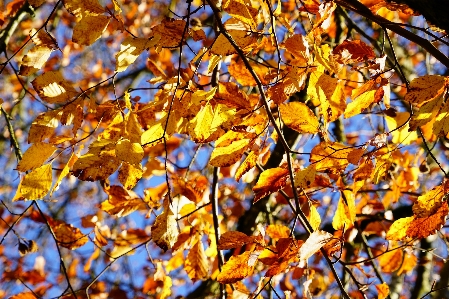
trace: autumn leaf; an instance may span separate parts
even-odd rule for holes
[[[337,206],[337,209],[332,221],[332,225],[334,229],[339,230],[344,228],[347,229],[353,226],[355,219],[356,214],[355,199],[354,195],[351,191],[347,190],[343,190]]]
[[[47,164],[33,170],[27,174],[25,176],[20,186],[20,192],[25,199],[31,200],[42,199],[50,190],[52,183],[52,164]]]
[[[210,165],[218,167],[230,166],[240,160],[243,154],[250,145],[251,139],[243,138],[225,146],[220,146],[220,143],[213,151],[210,160]],[[226,133],[217,142],[217,143],[222,139],[224,140],[226,137]]]
[[[406,233],[408,237],[415,238],[425,238],[436,233],[437,231],[441,229],[446,222],[448,214],[449,214],[449,210],[447,202],[443,202],[437,211],[433,214],[429,216],[425,217],[421,217],[415,216],[415,218],[410,224],[407,229]]]
[[[317,133],[319,130],[319,124],[318,120],[314,114],[304,103],[296,102],[290,102],[288,103],[279,105],[279,108],[283,122],[289,127],[301,133]]]
[[[387,273],[391,273],[394,272],[399,269],[402,263],[403,259],[403,251],[401,248],[393,250],[383,253],[379,258],[379,263],[381,268],[383,272]],[[397,247],[398,244],[395,242],[391,242],[390,246],[393,248]]]
[[[387,233],[386,238],[388,240],[393,240],[400,241],[404,240],[408,238],[407,231],[407,230],[411,223],[414,219],[414,217],[406,217],[397,220],[393,223]]]
[[[389,295],[389,287],[386,283],[382,283],[375,286],[378,292],[378,299],[386,299]]]
[[[253,8],[249,3],[243,0],[226,0],[222,5],[223,10],[236,19],[241,21],[253,29],[257,29],[256,17],[258,13],[257,9]]]
[[[48,219],[49,224],[52,229],[57,241],[60,246],[73,250],[78,248],[84,245],[88,242],[88,237],[83,234],[80,230],[72,225],[59,220],[52,219]]]
[[[75,26],[73,32],[72,41],[80,45],[86,45],[88,46],[92,44],[101,37],[102,34],[106,29],[110,21],[110,17],[103,15],[95,15],[91,16],[86,16],[81,19]]]
[[[298,253],[304,241],[297,241],[291,238],[283,238],[279,239],[276,245],[277,255],[276,261],[269,267],[265,274],[265,277],[271,277],[276,275],[285,271],[290,264],[298,261],[299,257],[298,258]]]
[[[217,277],[217,281],[223,284],[227,284],[234,283],[243,279],[251,275],[252,275],[257,259],[254,261],[252,261],[252,257],[253,253],[251,251],[247,251],[242,254],[237,256],[233,256],[223,265],[222,270]]]
[[[419,106],[440,96],[443,92],[447,84],[447,80],[445,77],[437,75],[426,75],[413,79],[410,83],[410,87],[407,93],[403,99],[408,102]]]
[[[302,188],[306,188],[310,187],[315,180],[316,172],[316,168],[314,164],[313,164],[311,165],[310,165],[306,168],[302,170],[296,171],[294,179],[295,186],[298,187]]]
[[[24,172],[34,169],[41,166],[56,150],[56,147],[50,144],[46,143],[33,143],[24,154],[22,159],[17,166],[17,170]]]
[[[116,72],[122,72],[126,70],[140,55],[145,49],[152,47],[158,42],[160,38],[154,37],[151,39],[139,38],[127,37],[122,43],[120,47],[120,51],[116,55]]]
[[[132,195],[126,190],[120,186],[111,186],[105,189],[105,191],[108,195],[108,199],[101,203],[100,208],[111,215],[122,217],[126,216],[135,211],[146,207],[142,199],[134,195]]]
[[[208,266],[207,257],[204,251],[203,243],[201,242],[201,238],[197,237],[196,243],[190,250],[186,258],[185,263],[185,268],[184,268],[188,275],[190,279],[194,282],[198,280],[202,280],[206,278],[208,273]]]
[[[311,154],[310,158],[310,162],[315,164],[316,171],[328,171],[333,173],[341,171],[345,169],[349,162],[348,159],[348,155],[353,149],[342,144],[338,143],[328,143],[322,142],[313,148]]]
[[[236,231],[228,231],[221,235],[218,244],[218,249],[220,250],[224,250],[241,247],[246,244],[254,242],[254,238],[246,235],[246,234]]]
[[[34,47],[30,49],[26,55],[22,59],[22,65],[21,63],[19,74],[23,76],[28,76],[36,72],[43,67],[49,58],[51,54],[56,48],[55,40],[47,33],[43,29],[38,32],[33,28],[30,32],[30,36],[33,36],[32,39],[35,45]]]
[[[299,251],[299,257],[301,261],[305,262],[310,257],[322,248],[333,236],[333,235],[327,232],[318,230],[312,233],[301,247]]]
[[[277,240],[281,238],[288,238],[290,237],[291,229],[290,229],[284,225],[278,224],[271,224],[267,226],[266,230],[266,234],[271,238],[275,240]]]
[[[73,88],[70,82],[66,81],[60,72],[56,71],[49,71],[51,72],[46,72],[39,76],[35,78],[32,82],[33,87],[41,98],[45,101],[51,104],[56,103],[62,103],[68,101],[74,97],[79,93]]]
[[[169,203],[168,198],[164,200],[164,210],[161,214],[157,216],[156,220],[151,229],[151,235],[153,240],[164,252],[173,247],[178,238],[179,233],[177,226],[176,218],[171,209]]]
[[[236,181],[239,181],[243,175],[256,166],[258,158],[258,156],[255,152],[251,151],[247,157],[245,159],[240,165],[236,172],[235,177]]]
[[[228,33],[233,39],[238,46],[245,52],[248,52],[251,48],[255,46],[257,39],[255,35],[250,33],[251,31],[250,27],[241,21],[234,18],[231,18],[224,23]],[[223,34],[219,34],[212,46],[210,50],[213,54],[225,56],[231,55],[237,53],[234,47]]]
[[[347,64],[361,62],[371,59],[375,58],[376,56],[372,48],[363,42],[359,40],[349,41],[351,40],[346,40],[342,43],[333,49],[333,53],[339,63],[343,64]]]
[[[255,194],[254,198],[254,202],[256,202],[262,198],[268,195],[278,191],[284,188],[286,184],[289,177],[287,169],[281,168],[273,168],[263,171],[260,175],[257,184],[253,188],[254,194]]]

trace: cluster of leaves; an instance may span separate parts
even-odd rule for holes
[[[0,37],[2,88],[0,105],[5,125],[2,134],[4,175],[1,179],[0,233],[1,275],[0,297],[16,298],[138,298],[149,295],[161,299],[182,294],[188,297],[261,298],[269,293],[280,298],[311,298],[315,296],[354,298],[399,298],[401,285],[407,284],[401,295],[412,298],[433,294],[440,297],[449,281],[436,285],[422,280],[432,271],[445,271],[444,259],[430,249],[437,246],[435,233],[446,243],[444,226],[449,213],[446,147],[449,130],[448,78],[444,76],[449,60],[443,53],[448,44],[446,36],[417,26],[423,20],[413,6],[386,1],[350,0],[252,1],[248,0],[164,1],[32,0],[13,0],[0,15]],[[436,267],[421,265],[433,258]],[[185,287],[195,281],[196,291]],[[431,44],[423,35],[433,38]]]

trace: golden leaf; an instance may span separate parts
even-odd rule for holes
[[[437,186],[431,190],[420,196],[417,199],[414,203],[412,209],[415,216],[423,218],[424,217],[430,216],[436,212],[440,208],[442,204],[444,199],[443,199],[445,195],[448,190],[447,183]]]
[[[344,114],[345,114],[345,118],[349,118],[356,115],[360,114],[363,110],[367,108],[374,102],[375,98],[376,90],[371,90],[362,94],[349,103],[346,108]]]
[[[321,217],[316,208],[314,205],[310,205],[310,209],[309,220],[311,226],[313,230],[317,230],[319,227],[321,223]]]
[[[426,75],[421,77],[413,79],[410,84],[409,89],[404,99],[406,101],[413,104],[417,104],[419,106],[426,102],[430,101],[440,96],[444,91],[447,84],[447,78],[442,76],[436,75]]]
[[[29,292],[24,292],[20,293],[10,297],[9,299],[37,299],[37,298],[33,293]]]
[[[244,137],[243,139],[237,140],[233,142],[228,145],[216,147],[213,151],[209,163],[211,166],[220,167],[229,166],[235,163],[240,160],[243,154],[250,145],[252,140]],[[225,133],[220,139],[226,136]]]
[[[58,189],[63,178],[64,178],[69,174],[70,170],[70,167],[71,169],[78,158],[78,156],[74,153],[72,153],[67,163],[64,167],[60,174],[59,174],[58,178],[50,192],[50,196],[52,196],[53,192],[54,192]]]
[[[233,256],[223,265],[222,270],[217,277],[217,281],[223,284],[227,284],[234,283],[243,279],[251,275],[254,270],[255,262],[250,263],[250,259],[252,254],[250,251],[247,251],[242,254],[237,256]]]
[[[127,37],[122,43],[120,47],[120,51],[116,55],[116,72],[122,72],[126,70],[128,66],[132,64],[145,49],[152,47],[158,42],[158,38],[154,37],[151,39],[139,38]]]
[[[55,235],[57,241],[60,246],[73,250],[82,246],[88,242],[88,237],[82,234],[82,232],[77,228],[60,220],[48,219],[48,221]]]
[[[52,183],[52,164],[47,164],[33,170],[27,174],[25,176],[22,182],[21,181],[20,192],[23,197],[29,200],[34,200],[43,198],[49,191],[51,187]]]
[[[41,166],[56,150],[57,148],[51,144],[43,143],[34,143],[27,150],[24,154],[22,159],[17,166],[17,170],[24,172],[34,169]]]
[[[124,187],[125,189],[130,190],[136,185],[138,181],[142,178],[143,172],[142,168],[140,164],[131,164],[127,162],[123,162],[121,167],[119,170],[118,174],[118,178],[120,182]]]
[[[391,273],[396,271],[397,270],[398,270],[401,265],[403,258],[403,250],[401,249],[395,249],[397,250],[390,251],[383,254],[378,258],[380,266],[383,272],[387,273]],[[397,243],[395,242],[391,242],[390,246],[393,248],[397,247]]]
[[[139,164],[142,160],[144,156],[144,151],[142,147],[139,143],[131,143],[129,140],[125,139],[119,141],[116,146],[116,154],[117,158],[121,160],[129,163],[133,165],[135,165]]]
[[[291,102],[279,105],[279,108],[283,122],[292,129],[301,133],[319,133],[319,122],[317,118],[312,111],[308,108],[306,104],[299,102]]]
[[[415,217],[406,217],[397,220],[393,222],[387,233],[386,238],[388,240],[402,241],[408,238],[407,234],[407,230],[410,225],[413,221]]]
[[[206,278],[208,273],[209,264],[207,260],[207,257],[205,253],[203,244],[199,235],[196,239],[196,242],[190,250],[186,258],[185,262],[185,266],[184,268],[188,275],[190,279],[194,282],[198,280],[202,280]]]
[[[294,179],[295,186],[298,187],[303,188],[307,188],[311,186],[315,180],[316,173],[316,169],[315,164],[311,164],[313,165],[310,165],[306,168],[302,170],[296,171]]]
[[[22,58],[22,63],[20,67],[20,71],[19,74],[23,76],[29,76],[40,70],[47,61],[54,49],[45,45],[43,46],[36,46],[29,50],[27,54]],[[39,31],[42,32],[43,30]]]
[[[378,299],[387,299],[385,298],[389,297],[389,287],[386,283],[382,283],[382,284],[375,285],[376,288],[378,292]]]
[[[257,37],[251,33],[249,26],[238,20],[232,18],[227,20],[224,25],[238,47],[239,47],[245,52],[247,52],[256,46]],[[212,46],[210,50],[212,54],[220,55],[225,56],[230,55],[238,53],[237,52],[234,47],[223,34],[219,34]]]
[[[30,130],[28,136],[28,143],[34,143],[41,142],[46,139],[50,137],[54,132],[58,125],[58,118],[59,118],[57,110],[52,110],[41,114],[35,119],[31,125]]]
[[[256,184],[253,188],[255,194],[254,198],[254,202],[256,202],[260,199],[268,195],[278,191],[284,188],[287,182],[289,175],[288,169],[280,168],[273,168],[266,170],[261,173],[258,180]]]
[[[35,78],[32,82],[33,87],[41,98],[45,101],[51,104],[58,103],[62,103],[68,101],[79,94],[76,91],[69,82],[65,81],[61,73],[57,71],[49,71]]]
[[[108,194],[108,199],[102,202],[100,206],[101,209],[111,215],[118,217],[122,217],[126,216],[139,209],[145,209],[146,205],[144,204],[143,200],[134,195],[133,197],[128,191],[123,188],[119,186],[111,186],[104,191]]]
[[[355,198],[352,192],[348,190],[343,190],[340,197],[337,208],[336,212],[333,218],[332,225],[334,229],[339,230],[344,228],[347,229],[353,226],[355,220],[356,212],[355,202]]]
[[[178,231],[176,218],[170,208],[168,198],[164,202],[164,210],[161,214],[157,216],[156,220],[151,229],[152,238],[154,241],[164,252],[173,247],[178,238],[179,233]]]
[[[106,30],[110,20],[110,16],[100,15],[94,15],[92,16],[86,16],[82,18],[79,22],[77,22],[73,30],[72,41],[80,45],[86,45],[88,46],[92,44],[101,37],[102,33]]]
[[[240,20],[251,28],[251,29],[256,30],[257,28],[256,17],[259,11],[251,6],[251,1],[239,0],[226,0],[222,6],[223,10],[236,19]]]
[[[72,131],[74,136],[76,136],[77,130],[80,128],[84,118],[83,105],[83,100],[80,96],[80,98],[63,107],[62,110],[62,114],[60,120],[63,125],[69,125],[73,123],[73,126]]]
[[[256,82],[242,60],[240,59],[236,61],[233,59],[228,67],[229,72],[236,80],[240,84],[244,86],[257,86]],[[267,67],[261,65],[256,63],[250,62],[251,67],[257,75],[263,85],[265,82],[264,77],[269,71]]]
[[[396,144],[409,145],[418,138],[417,132],[410,132],[409,128],[409,124],[408,120],[410,115],[408,112],[398,112],[394,118],[386,115],[385,119],[389,129],[392,130],[396,130],[391,133],[393,137],[392,142]],[[397,129],[400,125],[401,127]]]
[[[66,0],[68,1],[64,1],[64,5],[69,12],[73,14],[78,18],[81,18],[85,16],[94,15],[99,15],[104,13],[105,9],[100,4],[97,0],[91,0],[87,1],[83,0]]]
[[[446,102],[437,113],[437,114],[432,130],[435,135],[440,136],[444,136],[448,134],[449,132],[449,103],[447,102]],[[440,97],[438,98],[442,98],[444,97]],[[425,103],[423,106],[424,107]]]
[[[298,64],[307,65],[310,59],[309,45],[304,35],[298,34],[296,34],[286,39],[281,45],[283,47],[289,52],[294,55],[297,60],[298,60]]]
[[[441,229],[446,222],[449,211],[448,205],[446,201],[442,203],[442,204],[436,212],[426,217],[421,217],[415,216],[413,220],[408,227],[406,233],[408,237],[415,238],[425,238],[436,233],[437,231]]]
[[[311,98],[313,100],[319,100],[320,104],[320,110],[326,122],[331,122],[337,120],[341,114],[342,115],[345,110],[346,106],[346,101],[341,83],[339,83],[338,79],[330,77],[330,76],[320,72],[316,71],[310,75],[309,84],[307,89],[307,93]]]
[[[438,114],[444,98],[440,96],[432,100],[425,103],[420,107],[418,111],[414,112],[409,123],[410,129],[412,131],[416,130],[419,127],[423,126],[432,120]],[[436,127],[437,134],[441,131]],[[444,111],[444,107],[442,110]],[[443,117],[438,117],[441,118]]]
[[[239,181],[243,175],[256,166],[258,158],[258,156],[255,152],[251,151],[247,157],[245,159],[240,165],[236,172],[235,177],[236,181]]]
[[[284,225],[279,224],[276,224],[272,225],[268,225],[266,229],[266,234],[271,238],[275,240],[277,240],[283,238],[288,238],[290,237],[291,229],[287,227]]]
[[[73,175],[78,177],[80,180],[89,181],[104,180],[117,170],[120,164],[120,160],[116,156],[115,144],[110,141],[112,140],[102,140],[100,141],[96,141],[89,146],[89,151],[78,159],[73,166],[72,171]]]
[[[327,171],[328,172],[337,173],[344,170],[349,163],[347,159],[348,155],[353,149],[342,144],[329,142],[331,143],[322,142],[313,148],[311,154],[310,158],[310,162],[316,164],[316,171],[319,172]]]
[[[250,236],[238,231],[228,231],[221,235],[218,244],[218,249],[221,250],[225,250],[229,249],[242,247],[243,245],[254,242],[254,237]]]
[[[160,36],[157,45],[160,47],[169,47],[169,48],[181,46],[181,41],[185,42],[187,37],[187,30],[185,30],[186,26],[187,26],[186,21],[182,20],[178,20],[170,19],[166,18],[159,24],[153,27],[152,31],[155,37]]]
[[[138,245],[149,241],[150,239],[145,231],[141,229],[130,229],[122,231],[120,234],[118,234],[114,242],[114,247],[110,255],[111,256],[116,258],[124,254],[133,254],[134,252],[132,250],[134,245]]]

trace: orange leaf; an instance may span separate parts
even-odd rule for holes
[[[384,299],[388,297],[389,293],[389,287],[386,283],[382,283],[382,284],[375,285],[376,288],[378,292],[378,299]]]
[[[441,95],[444,91],[447,84],[447,78],[442,76],[436,75],[426,75],[421,77],[413,79],[410,84],[410,88],[405,96],[404,100],[410,103],[419,105],[419,106],[426,102],[430,101],[436,98]]]
[[[395,250],[387,252],[381,255],[378,260],[381,267],[382,271],[387,273],[391,273],[397,270],[398,270],[402,263],[403,257],[403,250],[400,248]],[[396,242],[392,242],[393,243],[389,246],[393,248],[397,246]]]
[[[88,238],[77,228],[60,220],[48,219],[48,221],[55,235],[57,241],[60,246],[73,250],[84,245],[84,244],[88,242]]]
[[[253,274],[254,269],[257,259],[253,262],[252,252],[247,251],[242,254],[237,256],[233,256],[223,265],[222,270],[217,277],[217,281],[223,284],[227,284],[234,283],[243,279]]]
[[[416,217],[410,224],[408,228],[406,233],[409,237],[414,238],[425,238],[436,233],[436,231],[440,230],[446,222],[447,217],[449,213],[449,210],[447,202],[444,202],[439,209],[435,213],[430,216],[421,218]]]
[[[288,238],[290,235],[290,228],[286,227],[285,225],[277,224],[273,225],[272,223],[272,225],[268,225],[268,226],[266,229],[266,234],[271,238],[275,240],[282,238]]]
[[[345,145],[338,143],[327,142],[322,142],[313,148],[311,154],[310,158],[310,162],[316,164],[316,172],[324,172],[338,173],[344,170],[349,163],[347,158],[349,154],[353,149]]]
[[[286,184],[289,177],[287,169],[281,168],[273,168],[264,171],[261,174],[256,185],[253,188],[254,194],[255,192],[254,202],[256,202],[263,197],[278,191],[284,188]]]
[[[278,274],[282,272],[292,263],[298,261],[298,253],[304,241],[297,241],[291,238],[280,238],[276,245],[277,253],[278,254],[277,259],[269,268],[265,274],[265,277],[271,277]]]
[[[221,235],[218,244],[218,248],[219,250],[223,250],[235,248],[240,247],[246,244],[254,242],[254,238],[245,234],[241,232],[235,231],[228,231]]]
[[[342,43],[333,49],[333,53],[336,57],[337,61],[342,64],[348,64],[360,62],[363,62],[370,59],[374,59],[376,56],[372,48],[363,42],[359,40],[352,41],[346,40]]]
[[[202,243],[200,238],[198,236],[196,244],[190,249],[185,261],[185,266],[184,268],[190,278],[194,282],[200,280],[205,279],[208,273],[209,266],[206,255],[204,251],[203,243]]]
[[[251,151],[249,154],[241,164],[237,170],[235,176],[236,181],[239,181],[243,175],[256,166],[258,158],[258,156],[255,152]]]
[[[315,133],[319,132],[319,122],[317,118],[312,111],[308,108],[306,104],[299,102],[291,102],[279,105],[279,108],[283,122],[292,129],[301,133]]]

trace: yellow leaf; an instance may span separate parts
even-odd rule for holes
[[[127,70],[128,66],[132,64],[144,50],[153,46],[158,42],[158,37],[153,37],[152,39],[140,38],[127,37],[122,43],[120,47],[120,51],[116,55],[116,72],[121,72]]]
[[[97,0],[91,0],[87,1],[81,0],[66,0],[68,1],[64,1],[64,5],[68,11],[76,16],[77,18],[81,18],[85,16],[94,15],[99,15],[104,13],[105,9],[100,4]]]
[[[279,105],[279,108],[283,122],[292,129],[301,133],[315,133],[319,132],[319,121],[311,110],[304,103],[296,102],[291,102]]]
[[[142,147],[139,143],[131,143],[129,140],[125,139],[119,141],[116,146],[116,154],[117,158],[121,160],[129,163],[135,165],[139,164],[142,160],[144,156],[144,151]]]
[[[246,244],[255,242],[254,241],[254,237],[247,236],[247,235],[241,232],[237,231],[228,231],[221,235],[218,244],[218,249],[220,250],[224,250],[241,247]]]
[[[313,230],[317,230],[319,227],[321,223],[321,218],[319,213],[314,205],[310,205],[310,210],[309,221],[311,226]]]
[[[28,136],[28,143],[35,143],[40,142],[50,137],[54,133],[54,129],[58,127],[58,120],[59,116],[57,110],[52,110],[41,114],[35,119],[31,125],[30,130]]]
[[[229,0],[224,2],[222,6],[223,10],[236,19],[240,20],[254,30],[257,28],[256,17],[259,11],[251,6],[251,1],[239,0]]]
[[[117,236],[114,243],[114,247],[110,255],[110,256],[114,257],[118,257],[124,254],[134,254],[134,251],[131,251],[134,245],[142,244],[149,241],[149,238],[146,232],[142,229],[129,229],[123,231],[119,234]]]
[[[437,112],[438,114],[434,123],[433,128],[432,130],[435,135],[440,136],[444,136],[448,134],[449,132],[449,102],[446,102],[443,106],[440,111]]]
[[[170,276],[164,276],[163,281],[163,287],[161,292],[160,293],[160,299],[164,299],[169,298],[169,297],[171,294],[172,280]]]
[[[212,122],[214,117],[212,107],[210,103],[207,103],[197,114],[190,122],[189,127],[189,134],[193,141],[200,143],[205,142],[207,139],[217,128],[212,128]]]
[[[312,233],[301,247],[299,251],[299,257],[301,261],[305,261],[314,254],[318,251],[329,241],[330,241],[333,236],[333,235],[325,231],[323,231],[317,230]]]
[[[247,251],[242,254],[237,256],[233,256],[223,265],[222,270],[217,277],[217,281],[223,284],[227,284],[234,283],[243,279],[251,275],[254,270],[255,262],[250,261],[252,253],[249,251]]]
[[[249,146],[251,141],[250,139],[245,138],[243,139],[237,140],[226,146],[216,147],[213,151],[209,163],[211,166],[220,167],[229,166],[235,163],[240,160],[242,156],[245,151]]]
[[[101,37],[102,34],[106,29],[110,21],[110,17],[103,15],[95,15],[91,16],[86,16],[81,19],[74,27],[73,32],[72,41],[80,45],[86,45],[88,46],[92,44]]]
[[[232,37],[236,44],[238,46],[246,53],[256,46],[257,38],[254,34],[250,33],[251,31],[249,26],[238,20],[231,18],[224,24],[228,32]],[[219,35],[213,44],[210,50],[212,54],[226,56],[238,53],[233,46],[223,34],[219,34]]]
[[[403,260],[403,250],[400,248],[395,250],[387,252],[383,254],[378,258],[380,267],[381,267],[382,271],[386,273],[390,273],[394,272],[399,269]],[[398,246],[397,242],[390,242],[390,248],[394,248]]]
[[[184,268],[188,275],[190,279],[194,282],[198,280],[202,280],[206,278],[208,273],[209,264],[207,260],[207,257],[205,253],[203,244],[199,235],[196,239],[196,242],[190,250],[186,258],[185,262],[185,266]]]
[[[140,164],[130,164],[127,162],[123,162],[123,163],[118,173],[118,178],[120,182],[124,187],[125,189],[130,190],[136,185],[138,181],[142,178],[143,172],[142,168]]]
[[[278,191],[284,188],[287,182],[289,175],[288,169],[280,168],[273,168],[266,170],[261,173],[258,180],[256,184],[253,188],[255,194],[254,198],[254,202],[256,202],[260,199],[268,195]]]
[[[410,225],[413,221],[415,217],[407,217],[396,220],[393,224],[392,224],[387,233],[386,238],[388,240],[393,240],[400,241],[404,240],[408,238],[407,233],[407,231]]]
[[[322,142],[313,148],[311,154],[310,158],[310,162],[316,164],[316,171],[319,172],[329,171],[335,173],[337,173],[344,170],[349,163],[347,159],[348,155],[353,149],[353,148],[347,146],[339,143],[326,142]]]
[[[51,187],[52,183],[52,168],[51,164],[47,164],[33,170],[26,175],[25,176],[21,184],[20,191],[23,197],[29,200],[34,200],[43,198],[49,191]]]
[[[211,56],[209,60],[207,71],[208,74],[211,74],[215,68],[221,60],[222,59],[221,55],[219,55],[211,54]]]
[[[74,176],[77,176],[80,180],[89,181],[104,180],[117,170],[120,164],[120,160],[116,156],[115,144],[114,144],[109,140],[103,140],[92,143],[89,147],[89,151],[78,159],[75,163],[72,170]]]
[[[311,98],[313,100],[319,100],[320,104],[320,110],[326,122],[331,122],[337,120],[343,113],[346,107],[346,101],[343,90],[342,86],[337,79],[323,73],[316,71],[310,75],[308,88],[307,93]]]
[[[448,189],[447,183],[436,187],[422,195],[418,197],[418,198],[414,203],[412,208],[414,214],[418,217],[426,217],[430,216],[436,212],[441,206],[445,195]]]
[[[444,91],[447,84],[447,78],[442,76],[436,75],[426,75],[421,77],[413,79],[409,87],[410,87],[404,99],[408,102],[414,104],[421,105],[426,102],[430,101],[441,95]]]
[[[62,179],[68,175],[71,167],[73,167],[74,164],[78,158],[78,156],[74,153],[73,152],[67,163],[59,175],[57,180],[54,185],[50,193],[50,195],[51,197],[54,191],[58,190],[58,189]]]
[[[157,216],[156,220],[151,229],[152,238],[154,241],[164,252],[173,247],[178,238],[179,233],[177,227],[177,223],[176,218],[170,208],[168,198],[166,198],[164,202],[164,210],[161,214]]]
[[[356,212],[355,202],[355,198],[352,191],[347,190],[343,190],[340,197],[337,208],[336,212],[333,218],[332,225],[334,229],[339,230],[344,228],[347,229],[353,226],[355,220]]]
[[[161,23],[153,27],[152,30],[155,38],[159,36],[163,38],[158,38],[158,44],[157,42],[158,47],[178,47],[181,45],[181,41],[185,42],[187,37],[187,30],[184,29],[188,26],[184,20],[176,20],[167,18],[163,19]]]
[[[423,126],[432,120],[438,114],[439,110],[444,98],[440,96],[432,100],[423,104],[412,116],[410,122],[410,130],[414,131],[419,127]],[[440,132],[436,126],[436,131]],[[445,109],[442,109],[443,115]],[[444,118],[439,116],[440,119]]]
[[[296,171],[294,179],[295,186],[297,187],[304,188],[308,188],[315,181],[316,169],[314,164],[313,164],[311,165],[310,165],[306,168],[302,170]]]
[[[77,91],[73,88],[71,84],[65,80],[60,72],[56,71],[51,71],[42,74],[33,80],[32,83],[33,87],[41,98],[45,101],[51,104],[58,103],[62,103],[68,101],[74,97],[78,95]]]
[[[47,61],[54,49],[52,47],[44,46],[36,46],[31,49],[28,52],[22,59],[22,63],[20,67],[20,71],[19,74],[23,76],[28,76],[40,70]]]
[[[214,96],[217,90],[217,87],[214,87],[207,91],[202,90],[198,90],[193,93],[191,99],[192,103],[195,105],[201,105],[203,101],[206,102],[211,100]]]
[[[376,288],[378,292],[378,299],[386,299],[388,297],[389,293],[389,287],[386,283],[382,283],[382,284],[375,285]]]
[[[409,132],[409,124],[408,120],[410,115],[408,112],[398,112],[394,118],[389,116],[384,116],[389,129],[392,130],[396,130],[391,133],[393,137],[392,142],[396,144],[409,145],[418,138],[417,132]],[[403,126],[398,129],[396,129],[400,126]]]
[[[17,166],[17,170],[24,172],[34,169],[41,166],[56,150],[57,148],[51,144],[43,143],[34,143],[27,150],[24,154],[22,159]]]
[[[258,156],[255,152],[251,151],[249,154],[241,164],[237,170],[235,176],[236,181],[239,181],[244,174],[246,173],[251,169],[256,166],[258,158]]]
[[[364,93],[359,96],[353,101],[348,104],[344,113],[345,114],[345,118],[349,118],[356,115],[360,114],[363,110],[367,108],[374,102],[375,98],[374,96],[376,92],[376,90],[371,90],[369,91]]]

